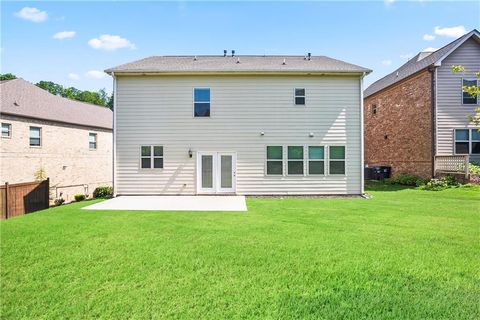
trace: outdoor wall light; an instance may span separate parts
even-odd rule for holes
[[[260,132],[260,135],[263,136],[265,135],[265,132],[261,131],[263,132]]]
[[[193,153],[191,149],[189,149],[188,152],[189,158],[192,158],[193,157]]]
[[[309,135],[309,137],[314,137],[314,133],[312,132],[310,132]]]

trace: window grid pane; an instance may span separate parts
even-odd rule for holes
[[[283,162],[281,161],[267,161],[267,175],[283,175]]]
[[[330,149],[330,159],[338,159],[340,160],[345,159],[345,147],[343,146],[331,146]]]
[[[472,129],[471,132],[472,141],[480,141],[480,131],[476,129]]]
[[[297,160],[298,159],[302,159],[303,161],[303,146],[288,146],[288,160],[293,159]]]
[[[323,161],[324,157],[324,147],[322,146],[309,146],[309,159],[318,159],[316,160],[322,159]]]
[[[458,154],[468,154],[469,152],[469,142],[456,142],[455,145],[455,153]]]
[[[330,174],[345,174],[345,161],[330,160]]]
[[[309,161],[309,174],[324,174],[324,161],[316,161],[311,160],[313,161]]]
[[[151,159],[149,156],[148,158],[142,157],[141,160],[141,167],[144,168],[151,168]]]
[[[469,139],[469,130],[467,129],[456,129],[455,132],[455,140],[458,141],[468,141]]]
[[[303,175],[303,161],[293,161],[289,160],[288,163],[288,174],[291,175]]]
[[[151,146],[142,146],[141,149],[141,156],[150,156],[151,154]]]

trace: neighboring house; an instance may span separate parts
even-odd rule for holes
[[[154,56],[106,70],[115,79],[114,137],[114,191],[116,195],[165,194],[220,194],[224,193],[248,195],[353,194],[363,194],[362,79],[371,70],[323,56],[225,56]]]
[[[432,52],[421,52],[399,68],[371,85],[364,91],[365,125],[365,163],[369,166],[383,165],[391,166],[394,175],[405,172],[428,178],[435,175],[435,168],[463,169],[467,160],[480,160],[480,140],[479,127],[469,121],[469,116],[475,114],[475,108],[479,107],[480,97],[472,97],[463,91],[463,85],[479,84],[475,73],[480,71],[480,34],[476,29],[442,48]],[[451,73],[452,65],[462,65],[468,70],[464,73]]]
[[[91,195],[95,187],[99,185],[112,185],[112,124],[113,116],[112,111],[107,108],[84,103],[56,96],[22,79],[15,79],[0,82],[1,100],[0,118],[2,130],[0,139],[1,149],[0,183],[17,183],[33,181],[43,170],[43,175],[50,178],[50,192],[51,198],[62,197],[67,201],[73,200],[73,194],[86,193]]]

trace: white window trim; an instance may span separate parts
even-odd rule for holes
[[[326,151],[327,147],[325,145],[321,145],[309,144],[310,145],[306,145],[306,158],[307,158],[306,163],[306,167],[307,173],[306,171],[307,176],[326,176]],[[310,159],[309,154],[309,148],[311,147],[323,147],[323,159]],[[311,174],[309,171],[310,167],[309,165],[310,161],[316,162],[320,162],[323,161],[323,174],[314,174],[316,173]]]
[[[3,136],[3,131],[2,131],[1,136],[1,138],[8,139],[10,139],[12,136],[12,124],[10,123],[3,122],[1,123],[2,127],[2,130],[3,130],[3,125],[7,125],[8,127],[8,134],[7,136]]]
[[[463,99],[463,95],[464,91],[463,89],[464,85],[463,84],[464,80],[471,81],[476,81],[477,83],[477,88],[480,84],[480,80],[475,78],[462,77],[461,82],[461,104],[464,106],[478,106],[480,102],[479,103],[480,99],[479,95],[476,96],[476,103],[474,104],[465,104]]]
[[[306,175],[305,164],[305,157],[306,159],[305,150],[305,145],[291,144],[293,145],[287,145],[286,148],[286,175],[289,176],[304,176]],[[303,152],[303,156],[302,159],[289,159],[288,156],[288,147],[302,147]],[[300,162],[298,161],[302,161],[302,163],[303,169],[301,174],[290,174],[288,169],[289,165],[288,167],[289,162]]]
[[[294,91],[293,98],[293,102],[294,106],[304,106],[304,108],[307,104],[306,96],[307,94],[306,88],[302,87],[296,87],[292,90]],[[302,98],[304,98],[305,103],[303,104],[296,104],[296,99],[297,97]],[[304,95],[296,95],[296,90],[298,89],[303,89],[304,91]]]
[[[285,175],[285,149],[284,145],[280,144],[270,144],[265,146],[264,150],[265,154],[264,172],[264,176],[271,177],[277,177],[277,178],[286,176]],[[281,161],[282,163],[282,173],[280,174],[268,174],[267,165],[268,161]],[[268,147],[282,147],[282,159],[268,159]]]
[[[29,147],[32,148],[41,148],[43,144],[43,132],[42,127],[33,126],[29,126]],[[31,145],[30,143],[30,139],[31,137],[30,132],[31,128],[35,128],[39,129],[39,145]]]
[[[480,155],[477,153],[473,154],[473,143],[476,142],[480,142],[480,140],[473,140],[473,135],[472,131],[477,130],[479,130],[475,128],[471,129],[472,128],[455,128],[453,131],[453,154],[456,155],[462,156],[467,155]],[[456,144],[457,142],[462,143],[468,143],[468,153],[457,153],[456,150]],[[466,130],[468,133],[468,140],[457,140],[456,137],[456,131],[459,130]]]
[[[196,119],[208,119],[212,118],[212,91],[210,87],[194,87],[192,90],[192,117]],[[195,97],[195,90],[197,89],[208,89],[210,93],[210,98],[208,102],[210,105],[210,115],[207,117],[196,117],[195,114],[195,102],[196,104]],[[207,103],[205,102],[197,102],[200,103]]]
[[[333,176],[347,176],[347,149],[346,145],[342,144],[331,144],[333,145],[328,145],[328,175]],[[341,159],[331,159],[330,156],[330,148],[333,147],[344,147],[345,152],[345,156],[343,160]],[[345,166],[345,172],[342,174],[331,173],[330,167],[330,163],[331,161],[338,162],[344,162]]]
[[[165,147],[162,145],[152,145],[144,144],[139,146],[139,156],[140,154],[139,161],[139,166],[140,170],[163,170],[165,166],[165,158],[164,160],[165,154]],[[163,159],[163,164],[162,168],[154,168],[154,159],[159,159],[159,158]],[[161,156],[154,156],[154,147],[162,147],[163,149],[163,155]],[[143,168],[142,165],[142,159],[145,158],[150,158],[150,167],[148,168]],[[150,156],[142,156],[142,147],[150,147]]]
[[[88,139],[89,150],[94,151],[96,151],[98,147],[98,134],[94,132],[89,132]],[[95,136],[95,146],[93,149],[90,145],[90,136],[93,135]]]

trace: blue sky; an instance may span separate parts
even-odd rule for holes
[[[11,72],[30,81],[49,80],[82,89],[97,90],[104,87],[111,92],[112,79],[100,72],[106,68],[152,55],[222,54],[224,49],[235,49],[238,54],[304,54],[309,51],[314,55],[325,55],[370,68],[375,71],[365,79],[367,85],[395,69],[417,52],[429,47],[439,48],[453,40],[459,35],[474,28],[480,29],[480,1],[465,2],[401,1],[383,1],[329,2],[316,1],[306,2],[183,2],[2,2],[1,13],[1,73]]]

